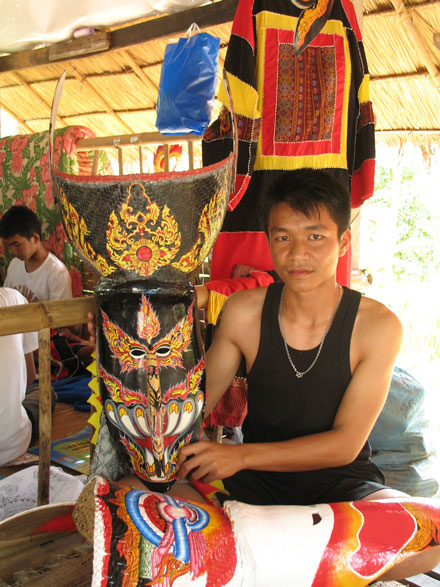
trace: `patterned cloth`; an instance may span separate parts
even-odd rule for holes
[[[23,204],[35,212],[41,221],[43,241],[46,248],[57,256],[68,268],[72,278],[73,295],[81,295],[82,286],[81,273],[81,260],[74,254],[72,246],[67,242],[61,223],[60,213],[53,200],[49,166],[48,147],[48,131],[29,135],[17,135],[0,139],[0,217],[13,205]],[[92,169],[92,152],[76,152],[76,144],[79,139],[95,137],[91,130],[85,127],[74,126],[57,130],[54,143],[54,161],[59,169],[67,173],[82,175],[90,174]],[[7,266],[12,257],[1,241],[0,246],[0,275],[4,278]],[[99,158],[98,175],[107,171],[109,163],[106,154],[102,151]]]
[[[248,264],[263,270],[273,269],[267,241],[257,215],[258,201],[272,182],[282,174],[295,169],[307,167],[327,170],[350,189],[352,207],[356,207],[372,195],[374,183],[374,120],[369,95],[369,76],[360,32],[352,3],[348,0],[335,0],[327,20],[321,16],[331,7],[325,0],[318,0],[316,7],[302,12],[289,0],[240,0],[235,17],[225,65],[238,125],[238,159],[235,191],[231,196],[223,228],[214,248],[211,279],[229,278],[234,264]],[[222,157],[230,146],[230,115],[224,108],[222,113],[205,134],[203,146],[204,162],[209,163]],[[226,97],[221,95],[222,101],[227,104]]]

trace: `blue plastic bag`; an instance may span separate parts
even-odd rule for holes
[[[156,127],[163,134],[190,134],[202,135],[209,124],[214,100],[218,74],[218,58],[220,43],[220,39],[207,33],[190,34],[195,30],[199,30],[198,26],[193,24],[188,31],[189,37],[179,39],[177,43],[167,45],[162,66],[158,93]]]

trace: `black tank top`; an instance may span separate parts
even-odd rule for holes
[[[350,345],[353,328],[361,297],[360,293],[344,287],[340,305],[327,335],[318,360],[311,370],[301,378],[297,378],[288,360],[278,321],[279,306],[283,283],[277,283],[269,285],[263,307],[259,348],[254,364],[247,375],[248,389],[248,413],[243,425],[244,442],[277,442],[301,436],[330,430],[343,395],[351,379],[350,358]],[[304,352],[289,348],[292,360],[299,371],[304,371],[311,365],[318,351],[318,347]],[[356,460],[368,460],[371,453],[368,441]]]

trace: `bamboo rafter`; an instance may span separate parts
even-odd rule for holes
[[[414,44],[414,46],[421,60],[422,61],[437,87],[440,91],[440,72],[430,54],[427,45],[419,33],[413,21],[410,13],[402,0],[391,0],[392,3],[399,18],[403,25],[406,29]]]
[[[36,100],[43,104],[50,109],[51,103],[41,97],[31,84],[30,84],[19,75],[21,74],[14,72],[10,75],[17,81],[17,85],[24,87],[29,91]],[[61,116],[57,115],[57,121],[63,125],[67,125],[65,121]]]
[[[74,65],[70,62],[70,67],[73,74],[76,79],[82,84],[88,86],[89,91],[91,91],[96,98],[103,104],[105,109],[107,113],[113,117],[115,117],[118,121],[128,132],[132,133],[133,129],[114,111],[103,96],[91,85],[86,76],[82,76],[77,70]]]

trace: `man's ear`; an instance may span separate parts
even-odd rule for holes
[[[31,238],[35,244],[39,244],[37,243],[41,240],[38,234],[39,233],[33,233],[32,237]]]
[[[351,243],[351,233],[350,229],[346,229],[341,236],[340,240],[340,244],[339,257],[343,257],[349,248]]]

